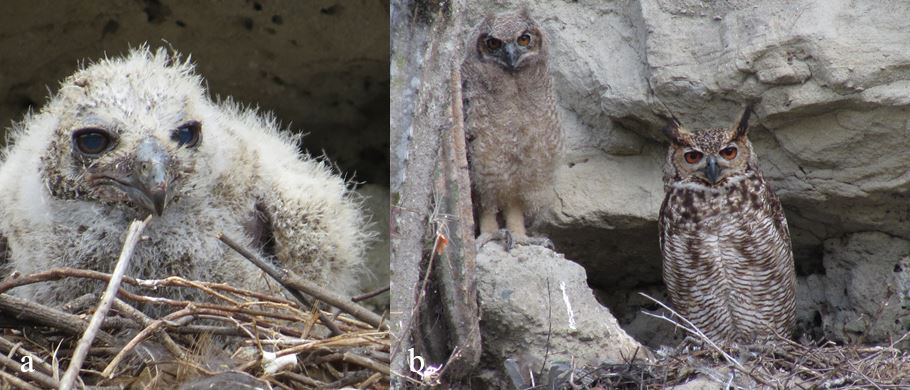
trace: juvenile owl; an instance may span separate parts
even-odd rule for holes
[[[464,117],[472,184],[479,204],[480,244],[499,232],[498,213],[502,212],[507,231],[517,243],[541,243],[547,240],[527,237],[524,217],[541,208],[543,189],[552,185],[562,146],[562,131],[557,117],[556,98],[547,65],[549,43],[542,29],[525,11],[515,13],[503,13],[486,17],[474,30],[467,44],[467,53],[462,68]]]
[[[675,119],[664,131],[671,141],[664,168],[664,186],[666,194],[659,215],[660,246],[663,258],[663,277],[673,304],[678,312],[689,320],[715,342],[750,342],[757,336],[776,334],[787,337],[793,332],[795,317],[795,273],[789,230],[780,202],[764,179],[757,163],[757,158],[747,137],[750,112],[748,107],[731,129],[714,128],[693,133],[686,130]]]
[[[327,164],[299,154],[295,138],[280,132],[274,119],[228,101],[219,104],[210,99],[192,65],[175,54],[141,48],[122,58],[106,59],[84,68],[62,82],[60,89],[39,112],[28,116],[11,130],[12,138],[0,161],[0,242],[7,247],[5,275],[14,270],[26,274],[58,267],[74,267],[109,272],[117,260],[129,222],[154,214],[134,252],[127,275],[139,278],[162,278],[173,275],[189,279],[222,282],[257,290],[265,289],[267,280],[257,268],[218,240],[220,231],[240,240],[279,265],[344,294],[351,291],[360,268],[364,245],[369,239],[359,205],[344,180],[333,173]],[[17,288],[11,292],[45,303],[59,304],[104,287],[97,282],[74,279]],[[179,299],[184,292],[166,290]]]

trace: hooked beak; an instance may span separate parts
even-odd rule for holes
[[[151,139],[147,139],[140,144],[137,151],[131,186],[127,193],[132,200],[158,216],[162,215],[170,198],[169,185],[171,180],[171,176],[168,171],[169,157],[165,150],[155,141]]]
[[[520,57],[520,53],[518,51],[516,47],[513,43],[509,43],[505,45],[506,57],[506,61],[507,65],[512,72],[518,69],[518,61]]]
[[[721,169],[717,166],[717,160],[715,156],[709,156],[706,161],[706,165],[703,172],[708,179],[712,185],[716,183],[720,173]]]

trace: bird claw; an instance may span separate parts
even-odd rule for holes
[[[491,241],[501,241],[504,249],[508,252],[514,247],[515,241],[511,232],[507,229],[502,229],[492,232],[482,233],[475,241],[478,252],[485,244]]]
[[[554,245],[552,241],[546,237],[535,237],[527,236],[522,238],[515,240],[515,245],[534,245],[544,247],[551,250],[555,249]]]
[[[476,244],[476,248],[478,251],[487,243],[494,240],[501,241],[504,249],[509,252],[517,245],[527,246],[532,245],[541,246],[551,250],[555,249],[553,242],[549,239],[545,237],[515,236],[509,229],[501,229],[494,232],[483,233],[475,240]]]

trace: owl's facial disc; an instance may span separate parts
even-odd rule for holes
[[[491,35],[482,35],[479,40],[478,44],[483,58],[497,63],[509,72],[516,72],[526,65],[532,62],[531,59],[536,56],[539,44],[539,36],[532,31],[525,31],[512,38],[499,39]]]
[[[172,131],[169,141],[176,145],[165,145],[157,138],[150,136],[140,140],[133,150],[124,156],[114,157],[102,164],[98,163],[90,165],[86,174],[86,178],[90,186],[94,188],[101,199],[114,202],[129,202],[159,216],[163,215],[178,189],[174,187],[182,173],[191,173],[191,169],[181,169],[172,155],[174,148],[194,148],[199,143],[201,136],[199,122],[191,121]],[[87,157],[98,157],[99,155],[86,154],[86,150],[91,151],[102,149],[96,145],[105,143],[97,141],[94,133],[86,137],[84,129],[74,133],[75,151]],[[115,150],[116,146],[105,146],[100,154]]]

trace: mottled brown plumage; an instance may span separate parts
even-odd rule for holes
[[[666,194],[659,216],[660,243],[663,259],[663,272],[669,295],[676,310],[716,342],[749,342],[760,336],[776,333],[786,337],[792,333],[795,319],[795,272],[789,232],[780,202],[762,176],[752,146],[747,137],[750,109],[746,110],[731,129],[708,129],[692,134],[675,121],[664,130],[671,141],[664,168],[664,186]]]
[[[467,45],[468,52],[461,69],[462,73],[465,120],[472,185],[479,198],[481,235],[491,235],[500,228],[495,215],[502,210],[507,228],[518,242],[527,241],[524,219],[525,214],[531,214],[541,206],[541,194],[546,187],[552,184],[562,145],[562,132],[558,121],[555,95],[547,64],[548,41],[545,34],[535,21],[524,11],[517,13],[504,13],[487,17],[475,28]]]

